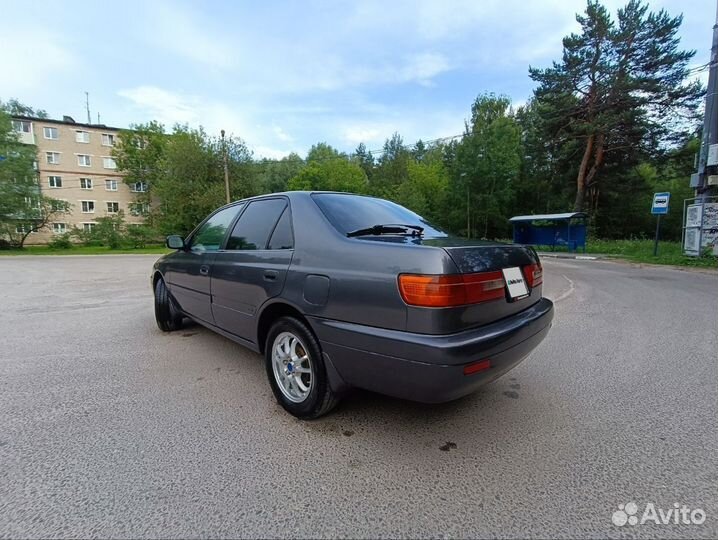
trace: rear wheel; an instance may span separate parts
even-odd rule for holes
[[[159,329],[165,332],[175,331],[181,328],[182,324],[182,315],[176,307],[162,278],[159,278],[155,284],[154,305],[156,322]]]
[[[338,402],[338,397],[330,387],[319,343],[305,323],[293,317],[282,317],[275,322],[268,333],[265,349],[266,370],[274,395],[283,408],[293,415],[305,419],[317,418],[329,412]]]

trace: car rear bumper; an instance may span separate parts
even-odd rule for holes
[[[523,360],[547,335],[553,319],[553,302],[544,298],[532,306],[521,312],[491,324],[449,335],[416,334],[312,317],[310,322],[316,333],[332,369],[337,370],[332,378],[334,386],[341,383],[389,395],[421,402],[434,403],[449,401],[470,393],[507,372]],[[491,368],[469,375],[464,375],[464,366],[487,358],[490,362]]]

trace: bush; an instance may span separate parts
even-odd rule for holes
[[[69,249],[73,246],[71,239],[71,233],[64,233],[56,236],[48,243],[48,247],[52,249]]]
[[[117,249],[121,248],[123,244],[124,218],[122,212],[115,217],[103,217],[97,219],[97,223],[92,232],[93,237],[100,242],[100,245],[106,246],[112,249]]]
[[[157,237],[156,233],[147,225],[129,225],[125,232],[125,240],[134,248],[144,248]]]

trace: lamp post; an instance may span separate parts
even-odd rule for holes
[[[223,159],[224,174],[226,197],[226,202],[228,205],[231,201],[230,195],[229,178],[228,170],[227,151],[225,137],[225,131],[223,128],[221,131]]]

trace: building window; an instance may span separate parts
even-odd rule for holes
[[[136,182],[132,184],[131,185],[131,191],[134,192],[146,192],[147,190],[147,183],[145,182]]]
[[[49,176],[48,179],[49,187],[52,188],[61,188],[62,186],[62,180],[61,176]]]
[[[114,146],[115,142],[115,136],[112,134],[107,134],[103,133],[102,136],[102,145],[105,146]]]
[[[81,189],[90,190],[93,188],[92,179],[90,178],[80,178],[80,185]]]
[[[78,154],[77,157],[78,161],[78,165],[81,166],[87,167],[91,166],[91,157],[90,155]]]
[[[12,120],[12,125],[15,132],[22,133],[31,133],[31,122],[22,120]]]
[[[81,143],[89,143],[90,141],[90,133],[86,131],[76,131],[76,142]]]
[[[129,207],[130,209],[130,214],[133,216],[144,216],[148,215],[150,211],[150,207],[149,203],[131,203]]]
[[[43,130],[44,138],[47,139],[55,140],[59,139],[59,136],[58,129],[54,127],[44,127]]]
[[[119,203],[117,202],[107,202],[107,212],[110,213],[118,213],[119,211]]]
[[[95,203],[94,201],[90,201],[84,200],[85,201],[81,201],[81,209],[82,213],[94,213],[95,211]]]
[[[51,201],[50,200],[51,204],[52,211],[57,212],[66,212],[68,207],[67,206],[67,201],[65,200],[53,199]]]
[[[83,231],[90,233],[93,229],[96,224],[97,223],[91,222],[86,222],[82,224],[83,226]]]
[[[56,234],[63,234],[66,232],[67,228],[66,223],[53,223],[53,232]]]
[[[32,230],[28,224],[17,224],[15,229],[17,234],[25,234],[33,231]]]
[[[105,181],[105,186],[107,191],[117,191],[118,189],[118,180],[108,179],[106,180]]]
[[[46,160],[48,164],[59,164],[60,162],[60,153],[58,152],[46,152]]]
[[[116,163],[114,159],[110,157],[103,157],[103,167],[107,169],[115,169],[117,168]]]

